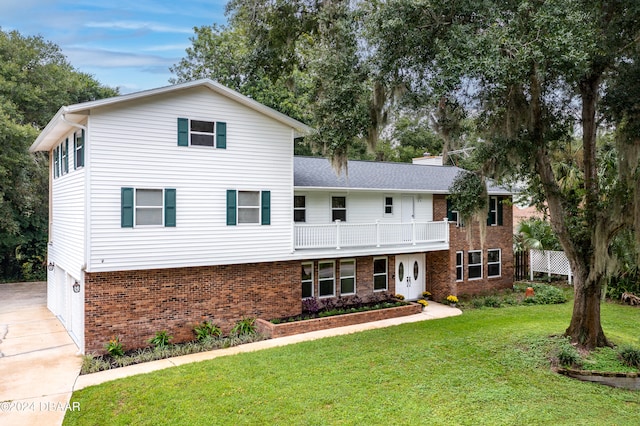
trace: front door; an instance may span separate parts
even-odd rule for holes
[[[396,256],[396,294],[400,294],[404,296],[406,300],[416,300],[422,297],[422,294],[425,288],[425,254],[412,254],[410,255],[400,255]]]

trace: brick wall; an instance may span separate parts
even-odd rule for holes
[[[249,316],[268,318],[291,316],[301,313],[300,261],[270,263],[132,271],[85,274],[85,338],[86,352],[103,353],[105,344],[111,336],[119,335],[127,349],[147,346],[147,340],[159,331],[166,330],[174,337],[172,343],[193,340],[192,326],[204,320],[212,320],[228,333],[238,319]]]
[[[450,224],[450,249],[448,253],[448,262],[440,261],[440,265],[435,265],[438,275],[437,281],[433,284],[436,291],[432,291],[435,300],[441,300],[448,295],[440,292],[448,286],[450,290],[449,294],[463,295],[468,294],[478,294],[506,288],[511,288],[513,284],[514,265],[513,244],[513,223],[512,208],[511,204],[503,203],[503,226],[487,226],[484,244],[481,244],[478,222],[473,223],[471,227],[471,235],[469,235],[469,226],[458,227],[454,224]],[[482,250],[482,279],[468,279],[468,250]],[[488,278],[487,249],[501,249],[501,276],[496,278]],[[434,217],[446,217],[446,195],[434,195]],[[456,282],[456,251],[464,251],[464,280]],[[448,280],[446,285],[439,280],[446,280],[446,272],[442,271],[444,263],[448,263]],[[428,261],[428,265],[433,269],[433,262]]]
[[[244,317],[257,317],[268,319],[299,315],[302,309],[301,274],[301,261],[282,262],[188,268],[162,269],[85,274],[85,338],[86,352],[103,353],[105,344],[111,336],[120,336],[127,350],[147,346],[147,340],[160,330],[167,330],[174,338],[173,343],[193,340],[193,326],[205,320],[213,320],[226,333],[232,328],[236,321]],[[358,296],[365,300],[373,294],[373,257],[356,257],[356,288]],[[388,256],[388,292],[393,293],[395,289],[394,270],[394,256]],[[326,259],[335,261],[336,297],[340,295],[340,259]],[[318,296],[318,260],[314,260],[314,294]]]

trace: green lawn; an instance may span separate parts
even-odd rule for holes
[[[67,413],[64,425],[210,425],[214,424],[295,425],[372,425],[459,424],[640,425],[640,393],[577,381],[551,373],[545,356],[546,336],[563,332],[569,323],[571,303],[551,306],[527,306],[466,311],[462,316],[410,324],[221,358],[116,381],[75,392],[71,401],[80,403],[81,411]],[[640,309],[608,304],[603,307],[603,326],[609,338],[618,344],[626,343],[640,346]]]

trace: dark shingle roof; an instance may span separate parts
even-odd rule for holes
[[[451,166],[436,166],[401,163],[365,161],[348,161],[348,177],[344,172],[338,177],[328,160],[324,158],[301,157],[295,156],[294,161],[294,187],[301,188],[360,189],[421,191],[433,193],[449,193],[449,188],[458,174],[465,170]],[[488,190],[490,194],[512,194],[507,189],[490,184]]]

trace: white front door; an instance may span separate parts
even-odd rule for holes
[[[400,255],[396,256],[396,269],[395,273],[396,279],[396,294],[400,294],[404,296],[406,300],[415,300],[420,299],[425,288],[425,254],[412,254],[410,255]]]

